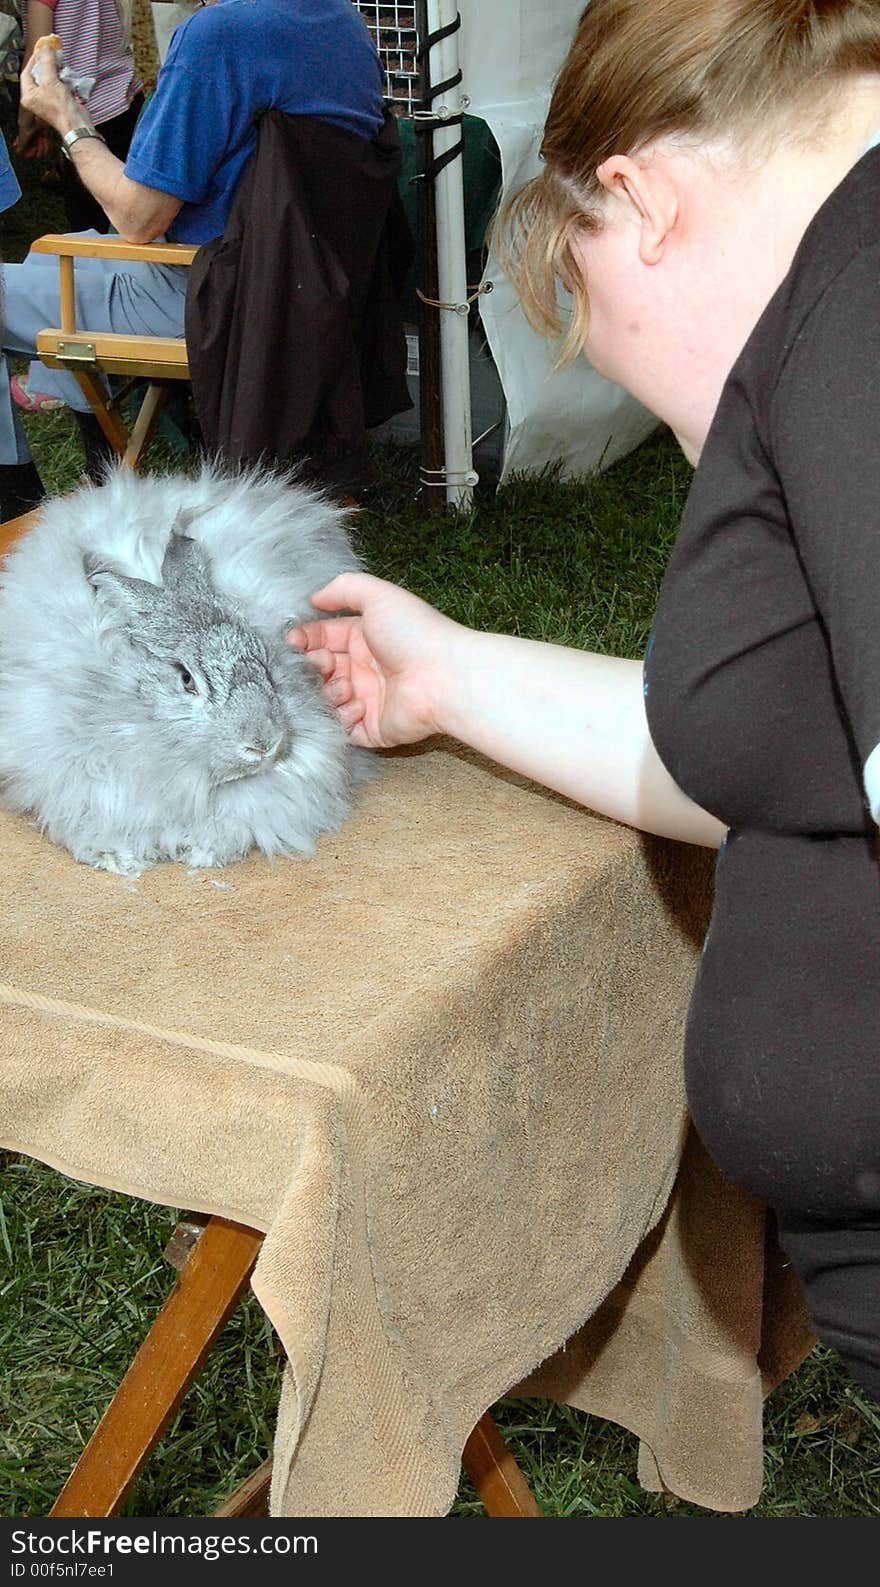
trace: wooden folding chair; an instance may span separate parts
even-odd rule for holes
[[[31,243],[31,251],[58,256],[60,277],[60,326],[43,328],[37,335],[37,355],[49,367],[65,369],[74,374],[108,440],[125,465],[138,468],[175,383],[190,379],[185,339],[81,330],[76,325],[74,260],[80,256],[190,266],[198,250],[195,246],[167,242],[136,245],[116,236],[102,237],[48,234]],[[121,406],[133,380],[147,380],[146,394],[130,431],[123,420]],[[108,398],[101,375],[129,377],[121,389]]]

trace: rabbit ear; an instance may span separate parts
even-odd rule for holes
[[[93,554],[86,554],[83,558],[83,566],[86,578],[98,596],[109,600],[121,611],[140,618],[150,615],[157,609],[162,599],[163,590],[147,581],[125,575],[107,567],[101,558]]]
[[[161,569],[163,585],[179,594],[204,595],[212,590],[209,565],[202,547],[195,540],[183,532],[183,514],[179,514],[172,529],[163,560]]]

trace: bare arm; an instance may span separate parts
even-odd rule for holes
[[[645,717],[642,663],[538,642],[462,629],[453,686],[445,691],[442,730],[473,746],[491,758],[603,814],[637,828],[702,846],[719,847],[725,826],[689,799],[675,784],[654,749]]]
[[[98,139],[80,139],[71,148],[71,158],[83,183],[102,206],[116,231],[125,239],[134,243],[147,243],[164,234],[181,207],[181,199],[132,180],[125,175],[123,163]],[[33,58],[23,67],[20,82],[20,104],[52,126],[61,136],[77,127],[91,124],[88,114],[58,77],[54,51],[44,47],[39,53],[41,83],[36,85],[31,74]]]
[[[151,242],[165,233],[181,207],[181,201],[175,197],[130,179],[125,175],[123,163],[99,140],[81,139],[74,144],[71,151],[72,161],[83,183],[102,206],[115,230],[126,240],[138,244]],[[62,133],[82,123],[82,114],[56,130]]]
[[[38,0],[25,0],[26,18],[24,45],[24,56],[27,60],[32,54],[37,38],[53,32],[54,12],[52,8]]]
[[[674,783],[653,748],[645,715],[641,663],[503,635],[474,631],[454,622],[407,591],[365,574],[343,574],[311,598],[316,608],[329,614],[343,610],[353,614],[305,622],[288,635],[292,647],[305,651],[324,679],[325,691],[354,743],[379,748],[415,742],[437,732],[456,737],[490,758],[593,809],[635,827],[699,845],[717,847],[725,834],[723,825],[689,799]]]

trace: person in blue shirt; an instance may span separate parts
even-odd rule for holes
[[[256,145],[258,121],[268,109],[321,118],[370,140],[383,124],[383,78],[379,56],[365,23],[350,0],[211,0],[175,31],[153,95],[139,123],[124,164],[112,154],[57,71],[53,49],[42,47],[21,71],[21,104],[55,129],[81,180],[105,210],[114,229],[129,242],[146,243],[161,238],[201,245],[223,233],[237,184]],[[170,336],[183,336],[187,272],[185,267],[83,259],[76,269],[78,323],[87,329]],[[6,311],[2,353],[31,357],[40,328],[60,322],[56,261],[51,256],[29,255],[23,263],[3,268]],[[3,521],[41,500],[43,491],[9,393],[5,359],[0,374],[0,499]],[[40,368],[39,389],[63,397],[77,414],[91,473],[96,469],[105,447],[96,423],[73,376]]]
[[[4,211],[14,205],[21,196],[21,190],[16,176],[11,164],[4,138],[0,133],[0,210]]]

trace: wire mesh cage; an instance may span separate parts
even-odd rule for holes
[[[396,0],[353,0],[374,38],[385,70],[386,80],[386,95],[400,115],[411,115],[419,100],[418,73],[415,58],[417,42],[416,7],[412,0],[400,3]]]

